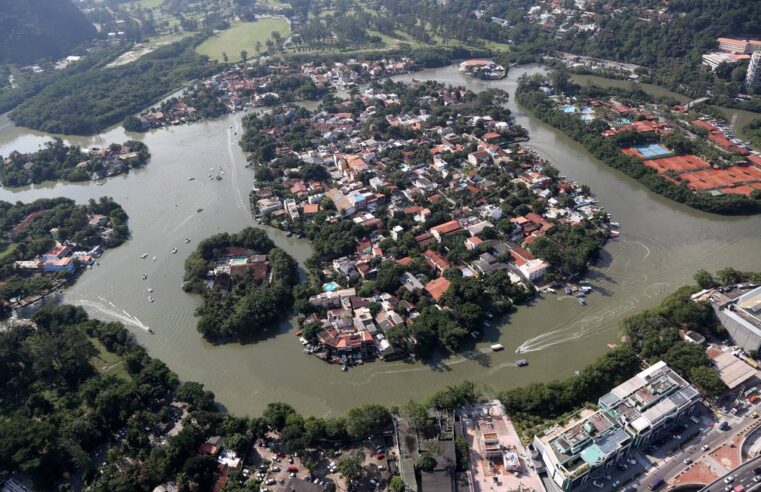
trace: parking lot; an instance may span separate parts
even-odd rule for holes
[[[285,486],[289,479],[294,478],[311,482],[325,489],[333,487],[338,491],[383,489],[390,478],[389,459],[394,458],[393,451],[389,451],[382,439],[370,441],[351,447],[315,450],[308,453],[290,455],[280,448],[276,436],[272,435],[265,439],[258,440],[249,458],[250,466],[244,468],[244,473],[250,481],[260,482],[263,490],[278,492],[285,490]],[[364,454],[362,479],[350,485],[337,469],[341,459],[354,454],[359,449]]]

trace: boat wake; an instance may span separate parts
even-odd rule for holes
[[[238,169],[233,147],[238,144],[229,127],[227,131],[228,137],[228,154],[230,166],[230,176],[236,198],[238,202],[239,208],[247,218],[249,211],[241,192],[238,177]],[[236,134],[242,130],[238,119],[233,116],[234,126],[234,130]]]
[[[73,302],[74,304],[110,317],[115,320],[120,321],[126,325],[130,325],[148,332],[150,331],[150,327],[144,324],[140,319],[124,310],[119,308],[110,301],[99,296],[99,301],[94,301],[86,299],[81,299]]]

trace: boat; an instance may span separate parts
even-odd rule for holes
[[[617,231],[610,231],[610,235],[612,238],[616,238],[619,237],[620,233]]]
[[[573,293],[573,289],[569,286],[566,285],[564,288],[564,290],[565,294],[569,295]]]
[[[176,254],[178,250],[177,249],[175,246],[172,250],[172,254]]]
[[[341,368],[342,371],[346,372],[348,370],[348,366],[345,364],[343,364]]]
[[[528,361],[525,359],[520,359],[515,362],[516,367],[523,367],[528,366]]]
[[[192,181],[196,179],[194,177],[190,177],[189,176],[188,181]]]
[[[148,327],[147,329],[146,327],[146,331],[151,334],[155,334],[155,332],[152,328]]]
[[[620,227],[620,223],[612,221],[608,224],[610,224],[610,226],[615,227]]]
[[[203,208],[198,208],[197,211],[197,213],[201,213],[203,210]]]
[[[147,253],[143,253],[140,258],[143,259],[147,258],[148,254]]]
[[[492,344],[490,347],[491,350],[495,352],[504,350],[504,346],[500,344]]]
[[[554,288],[548,287],[545,290],[545,292],[554,294],[557,291]]]
[[[186,238],[184,242],[187,244],[191,241],[190,238]]]
[[[216,180],[222,180],[222,176],[221,175],[217,175],[216,178]]]
[[[582,293],[586,294],[592,292],[592,287],[590,286],[582,286],[580,289]]]
[[[152,261],[156,261],[157,259],[157,257],[155,256],[153,256]]]
[[[290,231],[286,231],[285,235],[288,237],[291,237],[292,236],[292,232]]]
[[[584,297],[578,297],[577,299],[580,305],[581,304],[582,306],[586,305],[586,301]]]
[[[143,280],[146,280],[147,278],[147,274],[143,274],[142,277]]]
[[[152,303],[155,301],[153,297],[149,296],[148,297],[148,301]]]
[[[152,288],[148,287],[147,290],[150,294],[151,293],[154,291]]]
[[[470,334],[473,339],[477,339],[479,335],[478,332],[474,331],[471,331]]]

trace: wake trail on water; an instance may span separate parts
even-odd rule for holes
[[[91,309],[98,312],[120,321],[127,325],[134,326],[145,331],[149,331],[149,327],[143,323],[140,319],[124,310],[117,307],[110,301],[98,296],[99,301],[94,301],[86,299],[81,299],[74,302],[74,304]]]
[[[228,154],[230,166],[231,181],[239,207],[244,216],[248,217],[248,213],[246,205],[240,190],[237,165],[235,159],[233,145],[235,144],[233,136],[231,133],[231,129],[227,128],[228,140]],[[236,133],[241,130],[238,119],[233,116],[234,128]]]

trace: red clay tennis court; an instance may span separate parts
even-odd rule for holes
[[[730,188],[737,184],[753,181],[757,181],[761,180],[761,170],[754,167],[746,167],[732,166],[728,168],[716,170],[714,169],[702,170],[683,174],[679,177],[686,181],[691,189],[700,190]]]
[[[662,174],[668,171],[673,171],[679,173],[687,172],[702,169],[710,168],[709,164],[697,156],[693,155],[684,155],[682,156],[668,157],[643,161],[645,165],[654,169],[660,174]]]

